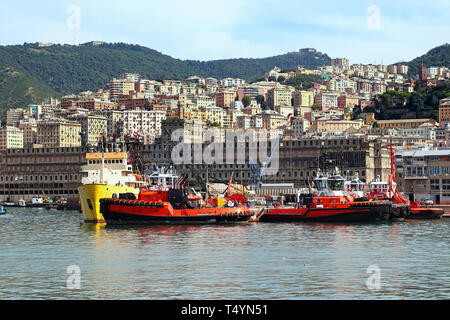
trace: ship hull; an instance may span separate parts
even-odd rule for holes
[[[249,209],[244,207],[228,208],[194,209],[185,209],[175,210],[167,203],[160,203],[156,205],[145,203],[138,201],[123,201],[111,199],[103,199],[101,202],[101,212],[107,225],[160,225],[173,224],[177,225],[192,224],[219,224],[247,222],[253,214]]]
[[[100,211],[100,199],[105,198],[111,198],[114,194],[118,194],[133,193],[137,197],[140,191],[136,188],[128,187],[107,185],[95,184],[91,184],[87,185],[84,185],[78,188],[81,208],[83,215],[83,219],[85,223],[105,223],[105,220],[103,216]]]
[[[269,210],[260,217],[259,222],[321,222],[336,223],[359,222],[385,222],[389,220],[390,214],[390,209],[389,204],[385,206],[380,206],[368,208],[347,208],[343,209],[331,208],[299,209],[275,209]]]
[[[426,220],[441,219],[445,212],[443,209],[437,208],[411,208],[411,214],[406,218],[409,220]]]
[[[119,212],[110,212],[103,214],[107,225],[172,225],[205,224],[222,224],[231,223],[246,222],[250,219],[251,215],[242,215],[240,216],[236,215],[232,216],[218,215],[185,216],[150,216],[130,214]]]

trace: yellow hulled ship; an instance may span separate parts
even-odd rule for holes
[[[86,175],[82,180],[83,185],[78,188],[81,207],[83,218],[85,223],[105,223],[104,219],[100,211],[100,198],[108,198],[117,197],[121,194],[133,194],[137,197],[139,193],[139,186],[143,184],[133,173],[132,166],[128,164],[128,157],[126,153],[122,152],[117,152],[113,153],[86,153],[87,165],[81,169]]]

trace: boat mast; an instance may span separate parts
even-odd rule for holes
[[[206,168],[206,199],[209,199],[209,192],[208,188],[209,184],[209,166],[207,163]]]
[[[104,133],[103,132],[100,136],[101,147],[102,159],[101,163],[100,178],[100,184],[104,184],[104,168],[105,158],[104,154],[105,144],[105,139],[106,137]]]

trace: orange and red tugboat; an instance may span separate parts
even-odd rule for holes
[[[254,213],[247,207],[237,202],[231,201],[225,202],[225,206],[221,207],[217,206],[212,206],[203,200],[202,195],[190,194],[186,194],[185,188],[187,177],[183,177],[175,184],[175,188],[167,190],[148,190],[142,189],[137,199],[131,194],[127,194],[119,195],[119,198],[106,198],[100,200],[100,210],[107,224],[114,225],[120,225],[127,224],[131,225],[152,224],[193,224],[247,222]]]
[[[318,191],[318,195],[299,195],[295,206],[289,208],[280,206],[273,208],[262,210],[255,220],[262,222],[369,222],[388,221],[390,217],[392,209],[392,202],[383,200],[379,201],[375,201],[363,198],[356,199],[351,195],[343,191],[345,181],[343,177],[337,174],[331,176],[319,174],[314,183]]]
[[[303,198],[304,205],[300,207],[290,208],[282,208],[284,207],[269,209],[265,210],[257,221],[264,222],[340,222],[344,223],[349,222],[369,222],[388,221],[390,216],[390,212],[392,205],[389,201],[363,201],[359,202],[344,196],[339,196],[317,197],[310,195],[310,203]]]
[[[407,212],[404,218],[408,220],[415,219],[419,220],[428,219],[441,219],[445,212],[445,210],[441,208],[437,208],[421,207],[420,203],[408,200],[398,190],[395,175],[397,167],[396,162],[394,144],[390,144],[382,147],[389,150],[391,161],[391,172],[389,182],[381,182],[377,181],[369,184],[370,190],[370,194],[366,195],[371,199],[385,200],[387,199],[393,201],[395,207],[400,208],[404,211],[404,206],[407,206]]]

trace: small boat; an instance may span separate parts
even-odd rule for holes
[[[39,197],[33,197],[31,200],[31,202],[26,203],[26,207],[37,208],[46,208],[50,203],[51,205],[51,201],[45,198]]]
[[[7,212],[4,206],[2,204],[0,207],[0,215],[5,215]]]
[[[17,206],[16,203],[10,202],[4,202],[3,205],[5,207],[15,207]]]

